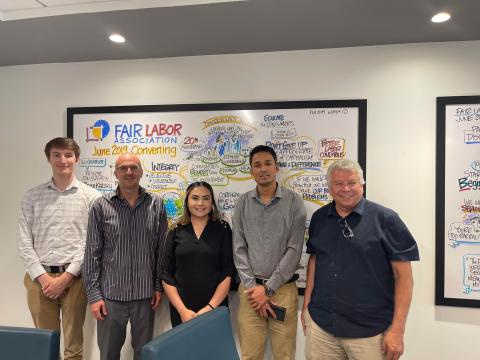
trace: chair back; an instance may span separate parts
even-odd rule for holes
[[[230,322],[230,317],[228,308],[224,307],[219,307],[215,309],[192,319],[164,333],[147,344],[142,349],[142,360],[170,360],[240,360],[236,349]]]
[[[58,360],[59,356],[60,336],[59,331],[46,330],[31,328],[0,326],[0,359],[11,360]]]

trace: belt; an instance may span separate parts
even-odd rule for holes
[[[54,266],[42,265],[46,272],[49,273],[64,273],[70,264],[63,264],[65,265]]]
[[[255,280],[255,281],[257,284],[265,286],[265,285],[269,279],[260,278],[256,277]],[[285,283],[289,283],[297,281],[299,279],[299,275],[298,274],[294,274],[291,279],[290,279]]]

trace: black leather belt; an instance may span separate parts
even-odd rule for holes
[[[257,278],[256,276],[255,280],[257,284],[265,286],[265,285],[269,279]],[[294,274],[291,279],[290,279],[285,283],[289,283],[294,282],[298,280],[299,276],[298,274]]]
[[[64,273],[70,264],[66,264],[64,265],[54,266],[42,265],[46,272],[49,273]]]

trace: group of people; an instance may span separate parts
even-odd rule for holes
[[[64,331],[65,359],[83,359],[83,326],[88,302],[92,314],[97,321],[97,339],[101,360],[118,360],[125,340],[127,323],[130,322],[134,360],[140,359],[142,346],[152,339],[155,312],[164,292],[169,301],[172,327],[223,305],[228,307],[228,294],[236,275],[240,280],[237,318],[241,355],[244,360],[263,359],[266,337],[270,336],[274,360],[294,359],[298,316],[297,273],[304,243],[306,211],[302,197],[277,183],[278,164],[275,150],[261,144],[252,149],[249,156],[250,168],[257,187],[239,197],[234,210],[231,226],[221,218],[212,187],[206,182],[191,182],[186,191],[183,216],[168,230],[167,218],[161,197],[147,191],[139,184],[143,174],[141,160],[133,154],[122,154],[116,160],[114,173],[118,181],[118,188],[104,195],[75,179],[75,166],[79,161],[80,149],[73,139],[56,138],[46,143],[45,154],[52,168],[51,180],[28,191],[23,198],[19,226],[19,250],[27,272],[24,280],[29,308],[36,327]],[[339,159],[330,166],[327,173],[327,182],[333,201],[315,212],[310,221],[307,251],[309,255],[306,285],[301,320],[306,337],[305,354],[307,359],[396,360],[402,355],[405,325],[413,291],[413,278],[410,262],[419,259],[416,242],[396,212],[363,198],[363,171],[357,162]]]

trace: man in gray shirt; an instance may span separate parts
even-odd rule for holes
[[[295,281],[297,277],[295,273],[300,260],[304,239],[306,210],[301,196],[288,189],[279,186],[276,180],[276,175],[279,170],[275,151],[269,147],[260,144],[250,151],[251,173],[257,184],[256,188],[242,195],[237,202],[233,217],[233,245],[234,259],[240,277],[238,321],[242,360],[263,359],[266,336],[269,330],[275,360],[287,360],[294,359],[297,322],[298,295]],[[280,306],[286,309],[285,320],[275,319],[274,306]]]

